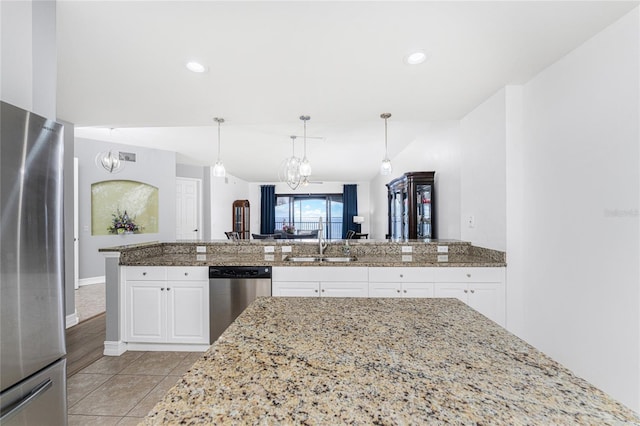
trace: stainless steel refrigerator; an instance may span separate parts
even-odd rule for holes
[[[66,382],[64,292],[63,211],[63,132],[62,125],[1,101],[0,120],[0,340],[0,371],[1,379],[0,404],[2,425],[65,425],[67,421],[66,412]]]

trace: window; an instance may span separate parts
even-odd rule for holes
[[[275,229],[280,230],[292,225],[296,232],[305,231],[310,231],[318,229],[318,218],[321,217],[324,225],[324,238],[329,239],[342,239],[343,199],[341,194],[320,194],[298,195],[284,195],[276,194],[275,221]]]

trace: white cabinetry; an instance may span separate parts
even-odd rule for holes
[[[505,302],[504,268],[490,268],[470,267],[466,268],[449,267],[445,268],[436,268],[435,273],[435,296],[457,298],[502,326],[505,326],[505,317],[506,313]]]
[[[127,343],[205,344],[209,344],[209,301],[208,268],[204,267],[125,267],[124,300],[124,338]]]
[[[274,267],[272,281],[272,296],[290,297],[368,297],[368,279],[367,268],[363,267]]]
[[[433,273],[433,268],[421,267],[371,267],[369,270],[369,297],[407,297],[422,298],[434,296]]]

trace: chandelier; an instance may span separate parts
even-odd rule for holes
[[[279,173],[279,179],[284,182],[293,190],[297,189],[301,182],[300,166],[301,162],[299,158],[295,156],[295,142],[296,136],[291,136],[292,144],[292,155],[284,160],[282,164],[281,169]]]

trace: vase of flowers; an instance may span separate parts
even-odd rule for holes
[[[111,225],[107,229],[109,233],[116,234],[130,234],[141,231],[141,227],[135,223],[135,217],[131,218],[128,214],[126,210],[122,214],[118,208],[115,213],[112,214],[112,221]]]
[[[283,222],[283,226],[282,229],[285,233],[290,234],[294,234],[295,232],[295,228],[293,225],[289,224],[284,224]]]

